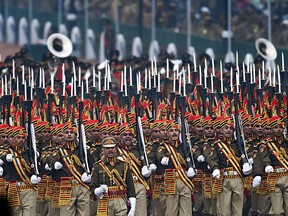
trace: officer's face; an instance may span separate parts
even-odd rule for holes
[[[72,142],[76,141],[76,134],[71,130],[66,130],[64,133],[64,137],[67,142]]]
[[[121,135],[121,139],[123,143],[127,146],[133,145],[132,144],[133,140],[133,135],[131,131],[124,131]]]
[[[277,125],[272,128],[272,132],[274,136],[279,137],[281,137],[283,134],[283,129],[282,125],[278,125],[280,124]]]
[[[1,133],[0,138],[0,143],[6,145],[8,145],[9,144],[8,137],[7,133]]]
[[[213,138],[215,135],[215,131],[212,124],[208,124],[210,125],[205,126],[203,129],[204,136],[207,138]]]
[[[223,136],[226,138],[232,138],[233,132],[233,127],[230,125],[225,125],[222,129]]]
[[[273,137],[272,130],[271,126],[269,125],[268,125],[263,129],[265,137],[268,138],[272,138]]]
[[[251,134],[253,133],[253,130],[252,123],[251,122],[247,123],[247,124],[243,126],[243,131],[245,135],[248,134],[246,135]]]
[[[116,147],[108,147],[110,148],[105,147],[104,149],[103,147],[103,152],[105,156],[105,157],[112,158],[116,156],[117,151]]]
[[[177,141],[179,138],[179,133],[180,133],[178,129],[176,128],[170,128],[168,132],[168,133],[170,140],[175,141]]]
[[[195,126],[194,129],[195,133],[199,136],[203,136],[203,131],[202,124],[199,124]]]
[[[19,147],[24,147],[25,145],[26,140],[25,136],[21,135],[16,135],[18,136],[15,136],[13,140],[14,140],[14,144]]]
[[[259,136],[263,136],[263,131],[262,124],[260,123],[256,123],[258,124],[254,125],[253,130],[254,134],[259,137]]]

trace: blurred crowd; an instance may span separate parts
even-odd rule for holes
[[[252,42],[261,37],[268,38],[268,8],[267,0],[231,0],[232,16],[232,21],[231,25],[235,41],[245,41]],[[191,24],[192,34],[204,37],[220,39],[223,35],[223,30],[227,30],[227,0],[191,0]],[[107,17],[114,21],[117,16],[120,23],[132,25],[137,25],[137,19],[139,12],[138,7],[139,1],[123,0],[88,0],[89,15],[91,19]],[[156,0],[156,27],[166,29],[176,32],[186,32],[187,28],[187,0]],[[286,47],[288,38],[288,0],[271,0],[272,41],[277,47]],[[64,14],[74,13],[80,16],[84,15],[84,4],[85,0],[64,0],[63,5]],[[143,23],[144,27],[151,27],[152,0],[143,0]],[[57,11],[58,5],[58,1],[54,0],[50,1],[37,1],[33,0],[33,8],[45,9],[45,11]],[[10,2],[21,7],[28,7],[28,0],[13,0]],[[115,11],[118,5],[118,12]]]

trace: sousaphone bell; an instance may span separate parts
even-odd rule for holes
[[[71,41],[68,37],[63,34],[59,33],[54,33],[49,36],[47,40],[47,46],[49,51],[55,56],[59,58],[66,58],[66,57],[70,56],[73,50],[73,46]]]
[[[256,40],[255,45],[257,52],[265,59],[270,61],[274,61],[277,57],[277,53],[276,49],[272,43],[266,39],[264,38],[260,38]]]

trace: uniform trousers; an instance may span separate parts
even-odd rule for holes
[[[91,198],[90,201],[90,214],[91,216],[95,216],[97,212],[97,209],[98,201]]]
[[[79,185],[75,186],[72,186],[72,192],[70,201],[70,205],[61,206],[60,209],[60,216],[88,216],[90,212],[90,191],[86,187]]]
[[[127,216],[127,206],[125,200],[122,198],[116,198],[112,199],[109,199],[108,202],[108,210],[107,215],[110,216]]]
[[[166,200],[164,187],[163,185],[160,192],[160,196],[157,198],[152,198],[151,203],[152,201],[152,216],[163,216],[165,215],[166,207]]]
[[[183,181],[179,179],[176,183],[176,194],[172,195],[166,195],[166,211],[165,215],[168,216],[174,215],[177,216],[191,216],[192,214],[192,208],[191,191],[184,183]]]
[[[274,215],[273,209],[272,208],[271,199],[270,195],[264,195],[262,196],[263,195],[259,196],[258,203],[258,209],[257,209],[259,214],[262,215]]]
[[[37,191],[33,189],[26,189],[28,190],[19,191],[20,203],[20,205],[19,206],[11,207],[11,214],[14,216],[32,216],[36,215],[37,197]]]
[[[276,216],[280,215],[284,213],[285,216],[288,216],[288,176],[283,176],[279,177],[276,183],[274,192],[270,194],[272,206],[273,211]]]
[[[135,216],[140,216],[147,215],[147,196],[146,189],[144,185],[140,183],[134,183],[136,195],[136,205]]]
[[[242,212],[244,201],[244,187],[242,179],[238,176],[239,177],[227,178],[224,177],[222,191],[218,194],[217,201],[217,215],[224,216],[232,216],[230,215],[237,216],[242,216]]]

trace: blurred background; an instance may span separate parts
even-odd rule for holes
[[[72,41],[74,49],[73,55],[92,61],[103,61],[112,50],[116,49],[120,50],[120,58],[133,55],[133,44],[136,37],[140,39],[141,45],[141,54],[151,52],[151,43],[155,40],[158,54],[163,50],[171,49],[171,42],[176,57],[192,48],[198,56],[209,48],[216,54],[215,58],[223,58],[228,51],[239,51],[239,59],[243,60],[246,53],[257,54],[254,43],[259,38],[266,38],[271,41],[278,51],[283,52],[288,46],[288,0],[132,0],[18,0],[0,0],[0,42],[28,47],[32,55],[39,58],[39,52],[45,51],[45,41],[50,33],[59,32],[66,34]],[[1,53],[4,58],[5,53]]]

